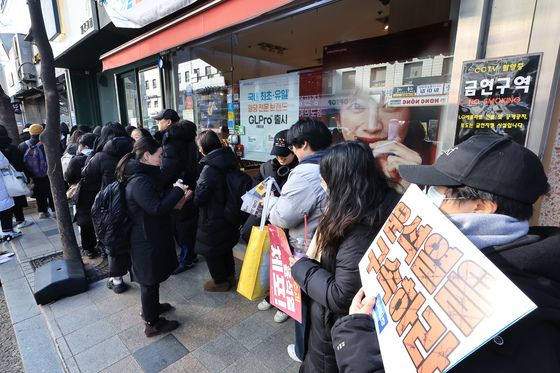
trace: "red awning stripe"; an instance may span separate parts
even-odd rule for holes
[[[211,34],[261,15],[289,3],[294,0],[216,0],[184,16],[134,39],[101,56],[104,71],[122,66]]]

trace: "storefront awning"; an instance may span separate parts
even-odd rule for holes
[[[122,66],[211,34],[259,16],[289,3],[294,0],[214,0],[177,19],[144,34],[101,56],[104,71]]]

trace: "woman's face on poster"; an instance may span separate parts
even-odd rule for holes
[[[393,119],[400,121],[408,122],[410,118],[409,108],[403,107],[394,107],[380,106],[376,99],[364,93],[351,96],[340,108],[338,124],[342,131],[345,140],[354,140],[359,139],[369,143],[373,143],[378,141],[387,139],[389,130],[389,121]]]

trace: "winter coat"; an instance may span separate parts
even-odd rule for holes
[[[323,254],[321,258],[321,263],[307,258],[303,258],[297,261],[292,268],[292,275],[308,298],[308,341],[306,341],[307,351],[304,362],[304,371],[309,372],[337,372],[336,363],[331,340],[331,329],[335,321],[347,314],[353,298],[361,286],[358,264],[366,252],[384,222],[398,201],[398,193],[390,192],[378,210],[377,226],[373,229],[363,224],[356,224],[349,228],[334,258]]]
[[[198,149],[195,142],[196,134],[196,126],[192,126],[175,123],[168,127],[162,135],[162,144],[163,148],[161,172],[161,184],[165,190],[169,190],[178,179],[182,179],[184,184],[189,186],[190,189],[195,190],[198,174]],[[196,234],[198,215],[198,210],[192,200],[184,204],[182,210],[173,210],[174,235],[178,243],[187,243],[193,241]]]
[[[202,158],[200,162],[203,166],[194,195],[194,204],[199,207],[199,217],[195,248],[196,252],[206,256],[222,255],[235,246],[239,239],[239,228],[226,221],[224,213],[226,198],[226,174],[229,169],[239,168],[237,159],[233,152],[230,148],[221,148],[212,151]]]
[[[324,206],[326,205],[326,194],[320,184],[320,176],[319,163],[325,151],[320,151],[303,159],[291,172],[286,183],[284,185],[280,197],[270,199],[274,204],[269,213],[269,221],[274,225],[283,229],[288,230],[288,237],[291,248],[298,252],[305,252],[305,242],[310,242],[317,226]],[[307,237],[305,237],[305,232],[304,215],[307,215]]]
[[[13,207],[15,203],[14,202],[13,198],[9,196],[9,195],[2,177],[0,177],[0,211],[4,211],[9,209]],[[10,162],[8,160],[4,155],[4,154],[0,152],[0,169],[9,167]]]
[[[94,154],[88,162],[87,166],[83,171],[83,176],[86,183],[96,186],[98,192],[99,191],[116,180],[115,171],[117,165],[120,159],[126,154],[132,151],[134,141],[128,137],[116,137],[107,142],[103,148],[103,150]]]
[[[532,227],[527,235],[509,244],[483,249],[482,252],[517,286],[539,307],[505,330],[462,361],[450,371],[459,373],[482,372],[512,373],[519,372],[534,372],[545,373],[560,372],[560,295],[560,256],[557,251],[560,246],[560,227]],[[352,315],[338,321],[332,330],[332,339],[336,354],[336,359],[339,369],[343,372],[383,372],[382,362],[374,322],[368,316]]]
[[[93,224],[91,216],[91,209],[96,196],[99,190],[98,184],[82,182],[80,188],[78,199],[76,206],[76,213],[74,217],[74,222],[81,226],[92,226]],[[87,160],[87,156],[81,153],[72,157],[64,174],[65,181],[70,185],[76,184],[82,180],[82,172]]]
[[[135,160],[130,160],[125,167],[125,176],[129,180],[125,188],[126,192],[127,213],[131,222],[130,242],[133,277],[139,284],[150,285],[159,284],[167,279],[178,265],[171,222],[171,211],[176,204],[183,196],[183,191],[177,187],[166,193],[159,185],[160,167],[147,165]]]
[[[290,164],[285,166],[281,166],[279,162],[275,158],[270,160],[260,165],[259,172],[255,178],[255,185],[272,175],[281,189],[288,179],[290,173],[298,164],[298,160],[296,156],[294,159]],[[282,176],[278,175],[278,170],[281,169]],[[287,172],[284,176],[283,172]]]
[[[13,167],[20,172],[26,172],[26,167],[23,161],[23,157],[19,151],[17,146],[13,145],[10,137],[0,137],[0,150],[5,156]],[[28,206],[26,196],[17,196],[13,198],[16,206],[23,208]]]

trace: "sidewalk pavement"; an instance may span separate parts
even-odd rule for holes
[[[194,268],[167,280],[160,286],[160,301],[170,303],[176,308],[163,316],[180,321],[181,325],[177,330],[162,336],[147,339],[143,332],[144,327],[140,315],[140,293],[138,284],[132,283],[129,290],[118,295],[107,289],[105,279],[91,284],[87,292],[43,306],[37,306],[33,298],[34,273],[30,260],[61,252],[60,240],[54,219],[39,220],[36,213],[28,211],[26,215],[37,223],[22,230],[24,236],[4,245],[4,249],[13,250],[18,258],[0,265],[0,275],[26,372],[121,372],[297,372],[300,365],[287,357],[286,346],[294,341],[294,322],[290,320],[279,325],[273,321],[275,310],[257,311],[257,302],[250,302],[233,291],[226,293],[206,293],[201,286],[210,277],[205,263],[202,259]],[[240,270],[240,262],[236,260],[238,275]]]

